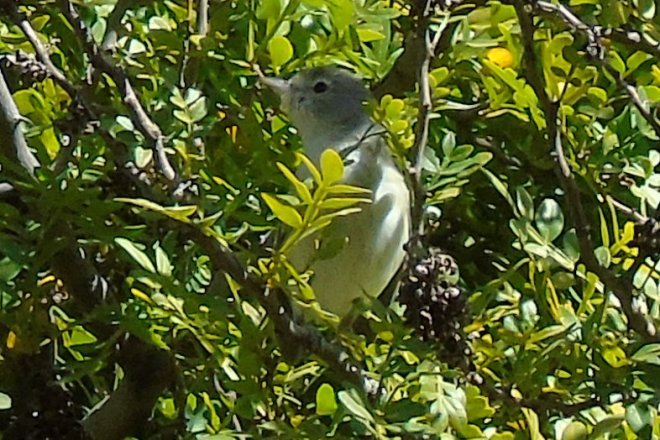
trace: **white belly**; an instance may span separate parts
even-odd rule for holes
[[[354,299],[362,295],[377,296],[382,292],[398,269],[405,256],[404,246],[409,238],[410,208],[409,193],[402,176],[389,157],[379,157],[380,179],[368,185],[372,191],[373,203],[361,205],[362,211],[345,217],[338,217],[320,236],[332,238],[320,241],[330,247],[338,245],[336,240],[342,240],[344,245],[327,259],[318,259],[313,248],[313,238],[303,241],[290,253],[290,259],[299,270],[312,269],[314,273],[311,284],[315,292],[316,297],[323,309],[342,316],[348,312]],[[362,182],[353,182],[348,168],[345,178],[346,183],[358,185]]]

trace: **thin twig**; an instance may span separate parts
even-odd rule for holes
[[[113,64],[101,51],[94,41],[75,8],[68,0],[61,0],[63,14],[73,27],[94,67],[110,76],[117,85],[130,112],[131,120],[150,143],[155,155],[157,166],[166,179],[173,181],[177,179],[177,174],[173,167],[170,163],[164,148],[164,137],[158,125],[153,122],[142,105],[126,73],[121,69]]]
[[[209,0],[199,0],[198,10],[197,25],[197,34],[201,36],[206,36],[208,32],[209,18]]]
[[[642,116],[651,126],[658,137],[660,137],[660,123],[657,118],[653,115],[647,102],[644,102],[640,96],[636,87],[624,79],[621,74],[607,64],[606,67],[610,73],[615,77],[619,86],[625,90],[633,103]]]
[[[628,45],[635,49],[646,52],[649,52],[657,58],[660,58],[660,43],[655,43],[649,40],[647,36],[637,31],[618,29],[609,29],[605,28],[600,32],[604,37],[608,37],[617,42]]]
[[[71,84],[60,70],[52,63],[47,49],[40,40],[36,32],[33,28],[30,23],[25,17],[18,13],[17,2],[5,2],[5,10],[7,10],[11,18],[21,29],[35,50],[38,59],[45,67],[49,75],[72,97],[75,95],[75,87]]]
[[[620,202],[615,199],[610,195],[606,195],[605,198],[613,207],[631,218],[638,224],[643,224],[650,220],[649,218],[641,214],[634,209]]]
[[[430,28],[433,9],[431,0],[427,0],[426,4],[422,11],[419,25],[425,28],[425,54],[419,66],[418,79],[420,96],[414,145],[411,152],[411,157],[415,160],[411,172],[411,181],[413,196],[413,204],[411,212],[412,225],[416,230],[413,235],[413,240],[420,237],[423,233],[423,207],[425,199],[425,193],[422,180],[422,170],[426,147],[427,147],[431,114],[433,107],[431,88],[429,82],[429,74],[431,62],[435,55],[436,48],[446,26],[447,20],[445,20],[442,27],[436,30],[432,37]],[[409,248],[414,250],[414,245]]]

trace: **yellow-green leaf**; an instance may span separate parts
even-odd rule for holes
[[[151,261],[148,256],[133,243],[129,240],[121,237],[117,237],[114,241],[118,245],[124,249],[142,268],[152,273],[156,273],[156,269]]]
[[[289,41],[285,36],[278,35],[273,37],[269,42],[268,47],[271,58],[271,61],[274,67],[277,68],[283,65],[290,60],[293,56],[293,47]]]
[[[314,180],[319,185],[322,181],[321,175],[318,169],[310,159],[303,154],[299,153],[297,155],[299,159],[303,162],[305,166],[309,171]]]
[[[319,205],[319,209],[341,209],[349,207],[355,205],[359,203],[368,203],[372,200],[365,198],[352,198],[346,197],[344,198],[329,198],[322,201]]]
[[[281,202],[275,197],[265,193],[260,194],[263,199],[277,218],[284,223],[294,228],[298,229],[302,227],[303,223],[301,216],[296,209]]]
[[[328,383],[323,383],[318,389],[316,395],[316,413],[319,415],[331,415],[335,413],[338,407],[335,396],[334,388]]]
[[[368,189],[350,185],[342,184],[333,185],[327,189],[327,192],[331,194],[346,194],[344,195],[353,194],[369,194],[372,192]]]
[[[321,156],[321,172],[323,177],[323,181],[326,185],[330,185],[338,181],[343,177],[344,171],[344,167],[342,159],[338,152],[332,149],[326,149]]]
[[[278,162],[277,165],[280,170],[284,175],[292,184],[301,200],[302,200],[306,203],[312,203],[312,197],[310,192],[306,185],[296,177],[294,173],[290,170],[283,164]]]

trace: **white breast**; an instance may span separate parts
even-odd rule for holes
[[[314,273],[312,283],[316,297],[323,308],[341,316],[347,313],[354,299],[364,295],[376,296],[381,293],[398,269],[404,258],[404,245],[409,240],[410,206],[409,193],[403,177],[391,158],[383,140],[373,137],[348,157],[344,183],[365,187],[372,191],[372,204],[361,204],[362,212],[338,218],[321,234],[321,245],[336,246],[339,239],[343,244],[339,252],[326,259],[317,259],[318,255],[313,246],[314,237],[303,241],[291,253],[289,257],[298,270],[312,269]],[[338,150],[344,148],[349,141],[335,146]]]

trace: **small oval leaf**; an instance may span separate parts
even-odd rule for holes
[[[344,164],[338,152],[332,149],[326,149],[321,156],[321,172],[323,177],[323,181],[327,186],[338,181],[343,177],[344,171]]]
[[[331,415],[336,412],[338,407],[333,387],[327,383],[323,383],[318,389],[316,395],[316,413],[319,415]]]
[[[270,54],[272,63],[275,68],[278,68],[283,65],[290,60],[293,56],[293,47],[287,38],[283,36],[279,35],[273,37],[269,42],[268,47]]]

